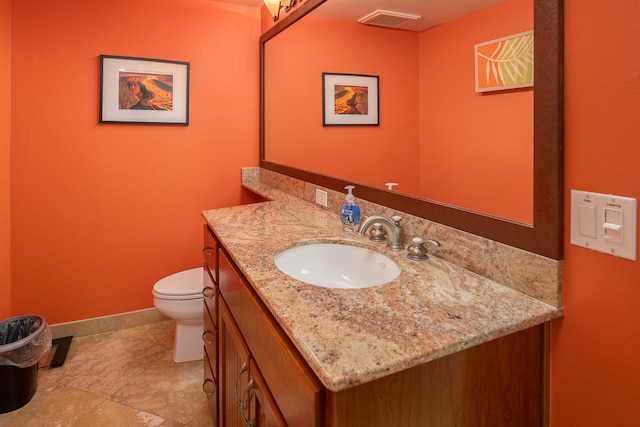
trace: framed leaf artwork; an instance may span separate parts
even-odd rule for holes
[[[506,37],[481,43],[475,45],[475,82],[476,92],[484,92],[534,86],[534,41],[533,30]]]

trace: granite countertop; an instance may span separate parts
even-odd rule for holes
[[[412,261],[406,257],[406,251],[396,252],[387,249],[384,243],[373,243],[366,237],[342,231],[338,215],[280,191],[266,186],[251,189],[272,201],[206,211],[202,214],[231,256],[321,381],[329,390],[340,391],[545,322],[561,315],[559,309],[433,256],[425,261]],[[400,276],[388,284],[371,288],[344,290],[312,286],[291,278],[278,270],[274,262],[274,254],[303,242],[328,242],[338,242],[371,248],[392,258],[402,269]]]

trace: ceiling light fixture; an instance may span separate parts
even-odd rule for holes
[[[276,21],[279,17],[280,10],[281,6],[280,0],[263,0],[265,5],[269,11],[273,19],[273,21]]]
[[[296,4],[296,0],[282,0],[281,3],[284,8],[285,12],[289,12],[290,9]]]

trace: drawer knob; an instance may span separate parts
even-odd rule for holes
[[[204,392],[209,396],[213,396],[214,395],[216,391],[218,386],[217,385],[214,381],[210,379],[206,379],[203,383],[202,387]]]
[[[215,343],[215,333],[210,331],[205,331],[202,336],[203,341],[207,344],[210,345]]]
[[[216,293],[216,292],[215,288],[208,286],[207,286],[203,288],[202,292],[203,296],[207,298],[211,298],[215,297]]]

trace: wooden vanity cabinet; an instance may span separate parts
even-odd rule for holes
[[[256,422],[260,420],[277,425],[320,427],[324,425],[324,388],[306,362],[298,352],[267,309],[232,261],[224,249],[220,247],[219,256],[220,318],[225,321],[227,314],[236,326],[239,334],[248,348],[253,369],[249,369],[249,381],[253,380],[254,392],[249,392],[254,409],[258,411]],[[226,365],[227,351],[225,347],[227,339],[227,332],[223,333],[221,325],[220,352],[221,396],[229,396],[229,391],[224,389],[230,387],[229,379],[224,377],[234,375]],[[231,330],[226,322],[224,330]],[[277,422],[281,417],[283,425]]]
[[[394,374],[335,393],[327,392],[327,426],[370,427],[495,427],[542,427],[547,425],[548,411],[545,402],[547,398],[544,387],[548,360],[543,356],[548,350],[545,344],[548,338],[548,325],[539,325],[487,342]]]
[[[217,244],[216,255],[205,263],[215,294],[215,303],[206,296],[205,303],[218,339],[216,345],[205,344],[206,358],[216,385],[217,410],[214,419],[219,427],[265,426],[272,427],[477,427],[492,426],[543,427],[548,425],[548,324],[539,325],[484,343],[397,373],[338,392],[327,390],[320,382],[223,247]],[[204,238],[216,239],[207,227]]]

